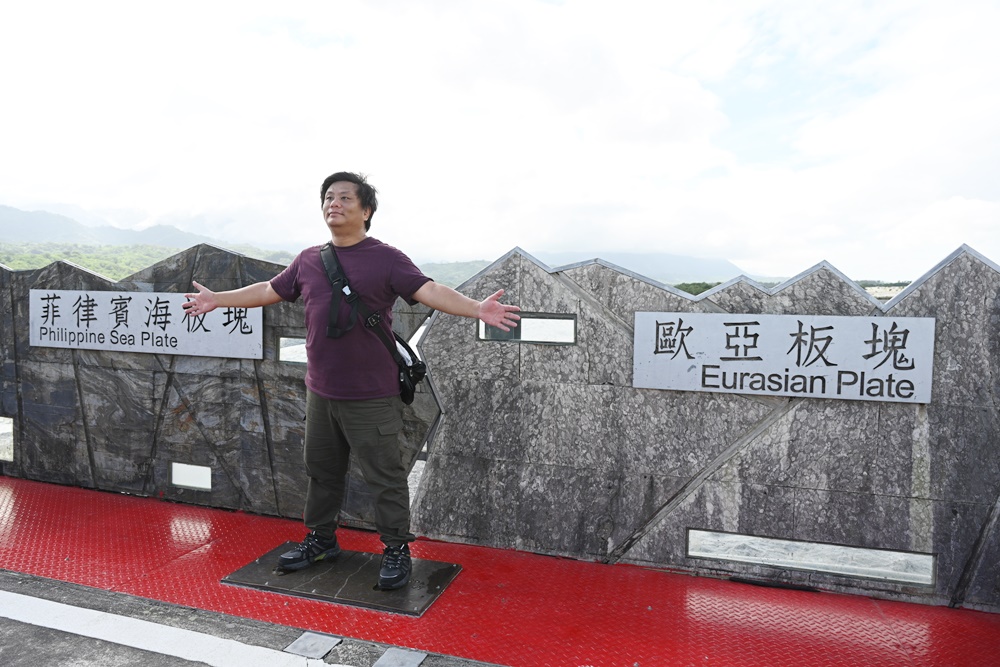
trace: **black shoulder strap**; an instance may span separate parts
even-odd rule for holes
[[[373,330],[383,343],[398,365],[405,366],[405,362],[396,346],[395,340],[391,340],[381,325],[382,318],[380,313],[373,312],[357,293],[353,292],[339,263],[333,244],[329,242],[321,248],[321,257],[333,290],[326,336],[337,339],[353,328],[359,310],[365,321],[365,327]],[[337,327],[341,298],[346,298],[351,307],[348,324],[343,330]]]
[[[336,256],[332,243],[327,243],[321,249],[321,256],[330,282],[332,286],[332,298],[328,317],[327,338],[339,338],[352,329],[355,324],[358,306],[358,297],[353,294]],[[351,308],[348,322],[345,328],[341,329],[338,325],[341,299],[346,297]]]

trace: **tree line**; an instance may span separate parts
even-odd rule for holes
[[[0,264],[14,270],[29,270],[41,268],[58,261],[67,261],[115,281],[119,281],[184,250],[152,245],[108,246],[64,243],[0,243]],[[420,268],[424,273],[438,282],[451,287],[457,287],[489,265],[490,261],[476,260],[461,262],[420,263]],[[294,254],[284,251],[269,251],[239,244],[228,249],[253,258],[271,262],[284,266],[294,260]],[[696,296],[722,283],[716,282],[690,282],[673,286]],[[863,288],[879,286],[904,287],[910,282],[889,282],[862,280],[857,282]],[[764,284],[771,288],[775,284]]]
[[[113,281],[119,281],[132,275],[184,250],[185,249],[150,245],[104,246],[99,245],[64,243],[0,243],[0,263],[11,270],[32,270],[42,268],[58,261],[66,261],[103,276]],[[485,260],[464,262],[425,263],[419,268],[436,281],[455,288],[491,263]],[[243,245],[234,245],[228,249],[247,256],[285,266],[293,260],[295,255],[285,251],[269,251]]]
[[[0,243],[0,263],[12,270],[30,270],[42,268],[58,261],[66,261],[115,281],[119,281],[184,250],[185,249],[150,245],[109,246],[65,243]],[[267,251],[247,246],[229,248],[255,258],[286,265],[295,257],[285,251]]]

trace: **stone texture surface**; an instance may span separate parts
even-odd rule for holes
[[[0,266],[0,416],[12,418],[17,437],[13,461],[0,463],[2,474],[113,491],[159,496],[172,500],[298,518],[302,512],[306,482],[302,461],[305,365],[276,361],[280,337],[304,337],[301,304],[280,303],[264,309],[264,360],[242,360],[30,347],[27,306],[30,289],[73,289],[151,292],[188,292],[194,279],[217,290],[235,288],[274,277],[283,267],[204,244],[174,256],[116,283],[67,263],[57,263],[35,271],[11,271]],[[426,385],[405,415],[404,456],[411,466],[439,412],[432,394]],[[373,506],[357,472],[353,472],[344,514],[345,521],[360,527],[372,528]],[[211,467],[212,491],[191,490],[171,485],[171,462]],[[394,327],[408,337],[427,317],[427,308],[398,302]]]
[[[516,248],[459,289],[477,300],[503,288],[506,300],[529,312],[573,314],[577,322],[577,344],[556,346],[478,340],[475,321],[433,313],[420,347],[432,373],[406,414],[402,455],[411,466],[427,443],[427,463],[414,499],[414,530],[430,537],[584,559],[617,562],[1000,612],[1000,267],[968,248],[961,248],[894,300],[882,305],[826,262],[771,290],[741,278],[694,298],[598,260],[553,271]],[[193,278],[220,290],[268,279],[282,267],[200,245],[115,284],[63,262],[33,272],[0,271],[0,415],[14,418],[15,461],[0,464],[4,474],[293,517],[301,513],[305,483],[301,460],[304,408],[303,365],[276,361],[279,338],[304,336],[299,303],[265,308],[265,359],[252,361],[31,348],[27,341],[27,295],[29,288],[187,291]],[[934,395],[929,405],[760,397],[636,389],[631,386],[634,313],[656,311],[935,317]],[[917,586],[687,556],[687,529],[935,554],[935,585]],[[170,486],[170,461],[211,466],[213,491],[193,491]],[[343,522],[370,527],[371,499],[353,472]],[[427,309],[399,302],[393,326],[407,337],[425,322]]]
[[[576,314],[579,341],[572,347],[478,341],[472,324],[439,314],[433,317],[423,342],[443,409],[413,513],[417,530],[429,536],[572,557],[643,565],[1000,611],[1000,416],[1000,269],[970,249],[962,248],[886,307],[825,262],[772,290],[741,278],[694,299],[599,261],[553,270],[514,250],[461,288],[478,299],[501,287],[526,311]],[[632,326],[637,311],[658,311],[928,317],[937,318],[933,400],[929,405],[802,399],[791,400],[631,388]],[[936,554],[936,582],[931,588],[686,556],[688,528],[779,538]]]

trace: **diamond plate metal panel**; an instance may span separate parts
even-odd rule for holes
[[[671,574],[628,565],[608,565],[419,539],[410,546],[415,559],[461,564],[462,572],[420,618],[221,584],[221,579],[279,545],[300,540],[306,531],[298,522],[9,478],[0,476],[0,568],[233,615],[420,652],[441,654],[514,667],[561,665],[615,667],[657,667],[671,665],[835,667],[912,665],[916,667],[1000,665],[1000,614],[874,600],[862,597],[761,587],[702,577]],[[377,534],[343,529],[337,535],[344,550],[376,554],[382,550]]]

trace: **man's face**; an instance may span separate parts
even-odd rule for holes
[[[370,216],[370,210],[361,206],[357,191],[357,184],[345,181],[339,181],[331,184],[325,193],[322,209],[323,215],[327,225],[331,230],[352,233],[365,232],[365,222]]]

